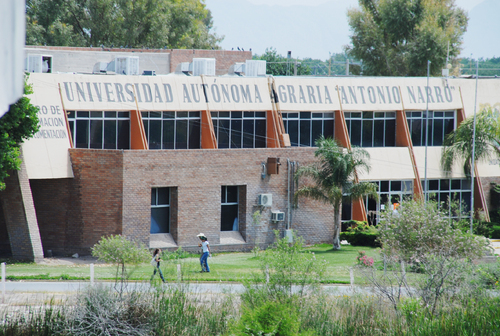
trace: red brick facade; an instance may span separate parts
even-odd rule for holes
[[[286,222],[272,223],[271,210],[287,211],[287,169],[286,160],[296,161],[303,165],[311,163],[314,159],[314,148],[290,148],[284,149],[172,150],[138,151],[71,149],[70,153],[75,179],[32,180],[31,184],[44,248],[52,250],[54,254],[85,253],[104,235],[122,234],[149,245],[151,206],[151,187],[171,187],[171,234],[178,245],[188,249],[198,245],[196,233],[205,232],[215,251],[220,242],[221,185],[240,185],[240,214],[239,229],[247,245],[224,246],[225,250],[250,250],[256,241],[261,246],[265,246],[274,240],[273,230],[284,232]],[[330,208],[316,202],[304,199],[299,202],[299,208],[294,210],[292,228],[309,243],[331,242],[333,213]],[[262,180],[262,162],[266,162],[268,157],[279,157],[283,164],[278,175],[268,175]],[[273,197],[273,206],[264,208],[257,205],[258,194],[271,193]],[[254,223],[252,215],[256,211],[262,211],[261,223]]]

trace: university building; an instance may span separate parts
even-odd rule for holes
[[[302,198],[295,207],[292,196],[303,181],[295,181],[294,174],[298,167],[314,163],[315,140],[321,135],[336,138],[343,147],[359,146],[370,152],[370,173],[359,174],[359,180],[377,183],[380,201],[366,199],[352,202],[346,194],[342,207],[342,220],[367,220],[373,224],[377,222],[377,214],[386,205],[400,202],[403,198],[428,193],[440,201],[456,200],[462,202],[466,211],[473,207],[486,217],[499,206],[492,201],[492,183],[500,183],[500,165],[495,159],[477,163],[474,182],[466,178],[459,163],[449,173],[442,170],[440,160],[444,137],[468,117],[485,106],[500,107],[500,82],[496,79],[479,79],[475,106],[476,81],[472,79],[380,77],[293,77],[251,76],[235,71],[230,75],[195,75],[182,65],[163,73],[144,70],[145,75],[121,75],[117,73],[31,73],[29,80],[33,86],[32,103],[40,108],[40,131],[22,146],[23,163],[21,171],[12,173],[7,181],[7,189],[0,193],[0,250],[17,258],[37,260],[48,254],[89,253],[91,247],[104,235],[121,234],[152,247],[194,249],[197,245],[198,232],[206,233],[214,251],[250,250],[257,244],[264,247],[274,240],[273,230],[294,230],[309,243],[330,243],[333,235],[333,210],[330,205]],[[231,62],[234,69],[250,57]],[[472,205],[470,199],[472,188],[476,196]],[[246,70],[254,65],[247,61]]]

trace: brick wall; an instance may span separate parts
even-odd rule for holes
[[[192,62],[193,58],[216,58],[216,75],[223,75],[228,73],[229,67],[237,62],[244,62],[252,59],[252,51],[237,51],[215,50],[178,49],[174,49],[170,51],[170,72],[174,72],[178,64],[184,62]]]
[[[76,201],[77,195],[74,191],[74,179],[50,179],[44,180],[32,179],[30,183],[37,216],[39,229],[43,244],[44,252],[46,256],[49,249],[53,255],[65,255],[69,253],[81,252],[81,250],[75,248],[82,245],[81,237],[82,238],[81,213]]]
[[[0,201],[0,255],[4,257],[11,257],[12,255],[9,239],[7,228],[7,225],[5,221],[3,210],[2,206]]]
[[[280,230],[283,237],[286,222],[271,222],[271,210],[287,212],[287,158],[305,165],[314,161],[314,148],[292,148],[288,149],[160,150],[141,151],[70,149],[75,179],[45,180],[31,180],[39,220],[40,230],[46,249],[51,249],[55,253],[89,253],[91,247],[104,235],[122,234],[148,244],[150,231],[151,187],[171,187],[171,234],[178,245],[188,249],[197,247],[198,241],[196,235],[200,232],[206,233],[215,250],[250,250],[256,241],[263,248],[274,241],[274,229]],[[332,242],[332,226],[333,212],[330,207],[315,201],[304,199],[299,202],[299,208],[294,211],[294,219],[291,225],[308,243]],[[248,244],[220,246],[220,194],[222,185],[237,185],[245,195],[240,195],[240,231]],[[279,157],[283,164],[278,175],[268,175],[261,179],[262,162],[266,162],[268,157]],[[256,205],[260,193],[273,193],[273,206],[264,208]],[[261,223],[254,223],[252,215],[256,211],[262,211]]]
[[[73,167],[74,179],[74,186],[72,190],[74,197],[70,205],[76,208],[77,215],[69,220],[68,225],[77,228],[76,234],[80,236],[79,246],[74,246],[87,250],[95,244],[102,236],[122,233],[122,223],[123,171],[122,156],[123,150],[106,150],[70,149],[70,155]],[[146,197],[150,202],[150,193]]]
[[[32,195],[24,161],[22,162],[20,171],[9,171],[9,177],[5,179],[6,188],[0,194],[4,218],[9,237],[10,245],[13,259],[28,260],[37,262],[43,259],[43,253],[42,244],[38,227],[36,214]],[[19,158],[22,160],[22,152]]]
[[[246,204],[243,205],[245,217],[241,219],[241,227],[247,243],[253,244],[257,238],[262,247],[274,240],[273,229],[284,231],[285,222],[271,223],[271,210],[278,210],[286,212],[287,186],[287,174],[286,159],[298,161],[303,165],[311,163],[314,159],[314,148],[294,148],[292,149],[243,149],[209,150],[141,151],[125,151],[123,162],[124,166],[123,213],[123,233],[137,238],[146,244],[149,240],[150,202],[151,187],[177,187],[177,244],[186,247],[198,244],[196,233],[205,232],[212,245],[220,244],[220,194],[222,185],[231,185],[246,186]],[[301,200],[298,209],[294,211],[294,221],[291,226],[309,243],[331,242],[333,213],[331,208],[315,201]],[[284,163],[278,175],[267,175],[265,179],[261,178],[262,164],[269,157],[280,157]],[[257,206],[258,195],[262,193],[273,193],[273,206],[267,209]],[[262,221],[255,226],[251,215],[257,210],[262,210]]]

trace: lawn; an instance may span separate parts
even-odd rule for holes
[[[182,280],[194,282],[203,281],[234,281],[239,282],[251,276],[252,272],[260,272],[259,257],[251,253],[219,253],[209,259],[210,273],[199,273],[200,269],[199,260],[197,256],[162,263],[162,269],[167,281],[177,281],[177,264],[181,264],[182,274]],[[349,267],[353,266],[359,250],[364,250],[367,255],[377,260],[378,256],[378,249],[367,247],[342,246],[342,250],[333,250],[331,245],[323,244],[305,248],[306,251],[315,252],[316,258],[323,259],[327,262],[327,268],[322,282],[327,283],[350,283]],[[57,266],[41,265],[30,263],[7,263],[6,270],[7,279],[15,280],[24,279],[38,279],[43,280],[47,279],[60,280],[86,280],[90,278],[90,265]],[[148,262],[135,267],[130,265],[131,275],[131,280],[142,281],[149,280],[152,274],[153,268]],[[115,278],[116,267],[109,265],[95,264],[95,280],[110,280]],[[358,278],[355,283],[360,283]]]

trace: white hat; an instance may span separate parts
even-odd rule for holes
[[[199,237],[206,237],[204,233],[200,233],[196,236]]]

